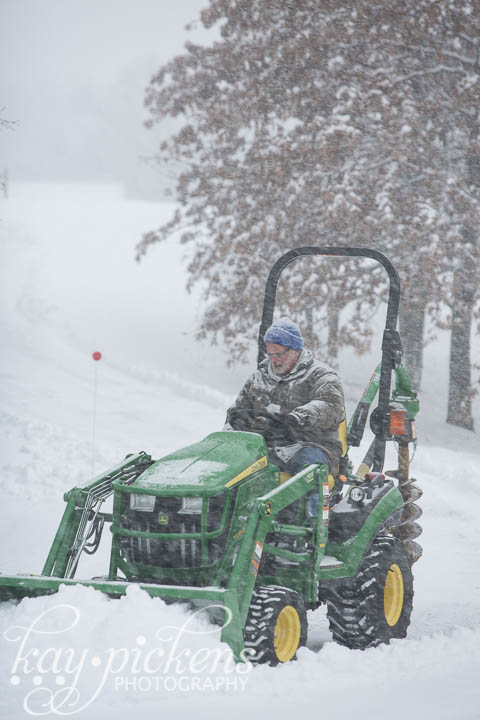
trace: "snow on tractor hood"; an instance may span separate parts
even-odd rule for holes
[[[200,442],[181,449],[155,462],[131,485],[132,489],[147,491],[164,495],[197,494],[215,495],[227,488],[233,487],[242,480],[267,465],[267,450],[263,437],[254,433],[225,431],[210,434]]]

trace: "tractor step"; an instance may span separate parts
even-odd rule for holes
[[[344,566],[343,562],[332,556],[324,556],[320,563],[320,568],[328,568],[330,569],[335,568],[339,568]]]

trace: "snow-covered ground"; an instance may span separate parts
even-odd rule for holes
[[[186,294],[183,250],[173,241],[153,249],[141,264],[133,263],[134,247],[142,232],[157,226],[173,210],[168,205],[128,202],[116,187],[12,185],[9,200],[0,199],[1,358],[0,483],[2,501],[0,568],[3,573],[40,572],[64,507],[63,492],[120,460],[127,453],[143,449],[157,457],[222,427],[225,408],[253,366],[254,348],[250,366],[227,370],[223,349],[194,342],[193,333],[199,310],[199,293]],[[351,651],[332,643],[323,609],[309,614],[309,640],[296,661],[277,668],[234,666],[215,626],[201,616],[189,616],[181,605],[166,605],[134,588],[124,599],[112,601],[96,591],[82,587],[64,588],[56,595],[0,606],[0,717],[20,719],[32,715],[77,715],[87,718],[159,717],[233,718],[273,713],[279,719],[309,713],[331,718],[431,718],[450,720],[480,718],[480,576],[478,523],[480,500],[478,435],[445,426],[448,337],[444,334],[426,350],[425,386],[418,423],[420,439],[412,470],[423,490],[423,558],[416,564],[414,609],[408,639],[366,651]],[[377,359],[373,355],[360,361],[345,353],[340,364],[350,405],[358,398]],[[79,569],[82,576],[102,575],[108,568],[107,536],[103,548]],[[94,454],[93,447],[93,392],[95,377],[97,386]],[[76,687],[79,694],[63,704],[68,686]],[[95,364],[90,354],[101,350],[103,359]],[[478,400],[474,412],[478,428],[480,417]]]

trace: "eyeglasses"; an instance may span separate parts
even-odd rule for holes
[[[283,358],[291,349],[292,348],[286,348],[284,351],[267,353],[267,355],[270,359],[274,358],[279,359]]]

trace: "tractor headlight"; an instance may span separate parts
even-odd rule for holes
[[[142,494],[138,494],[132,493],[130,496],[130,509],[132,510],[148,512],[153,512],[155,504],[156,497],[151,495]]]
[[[358,504],[362,503],[365,497],[365,492],[363,488],[357,487],[355,486],[351,488],[349,495],[349,500],[354,503]]]
[[[202,510],[202,497],[182,497],[181,501],[181,507],[178,513],[181,514],[201,514]]]

